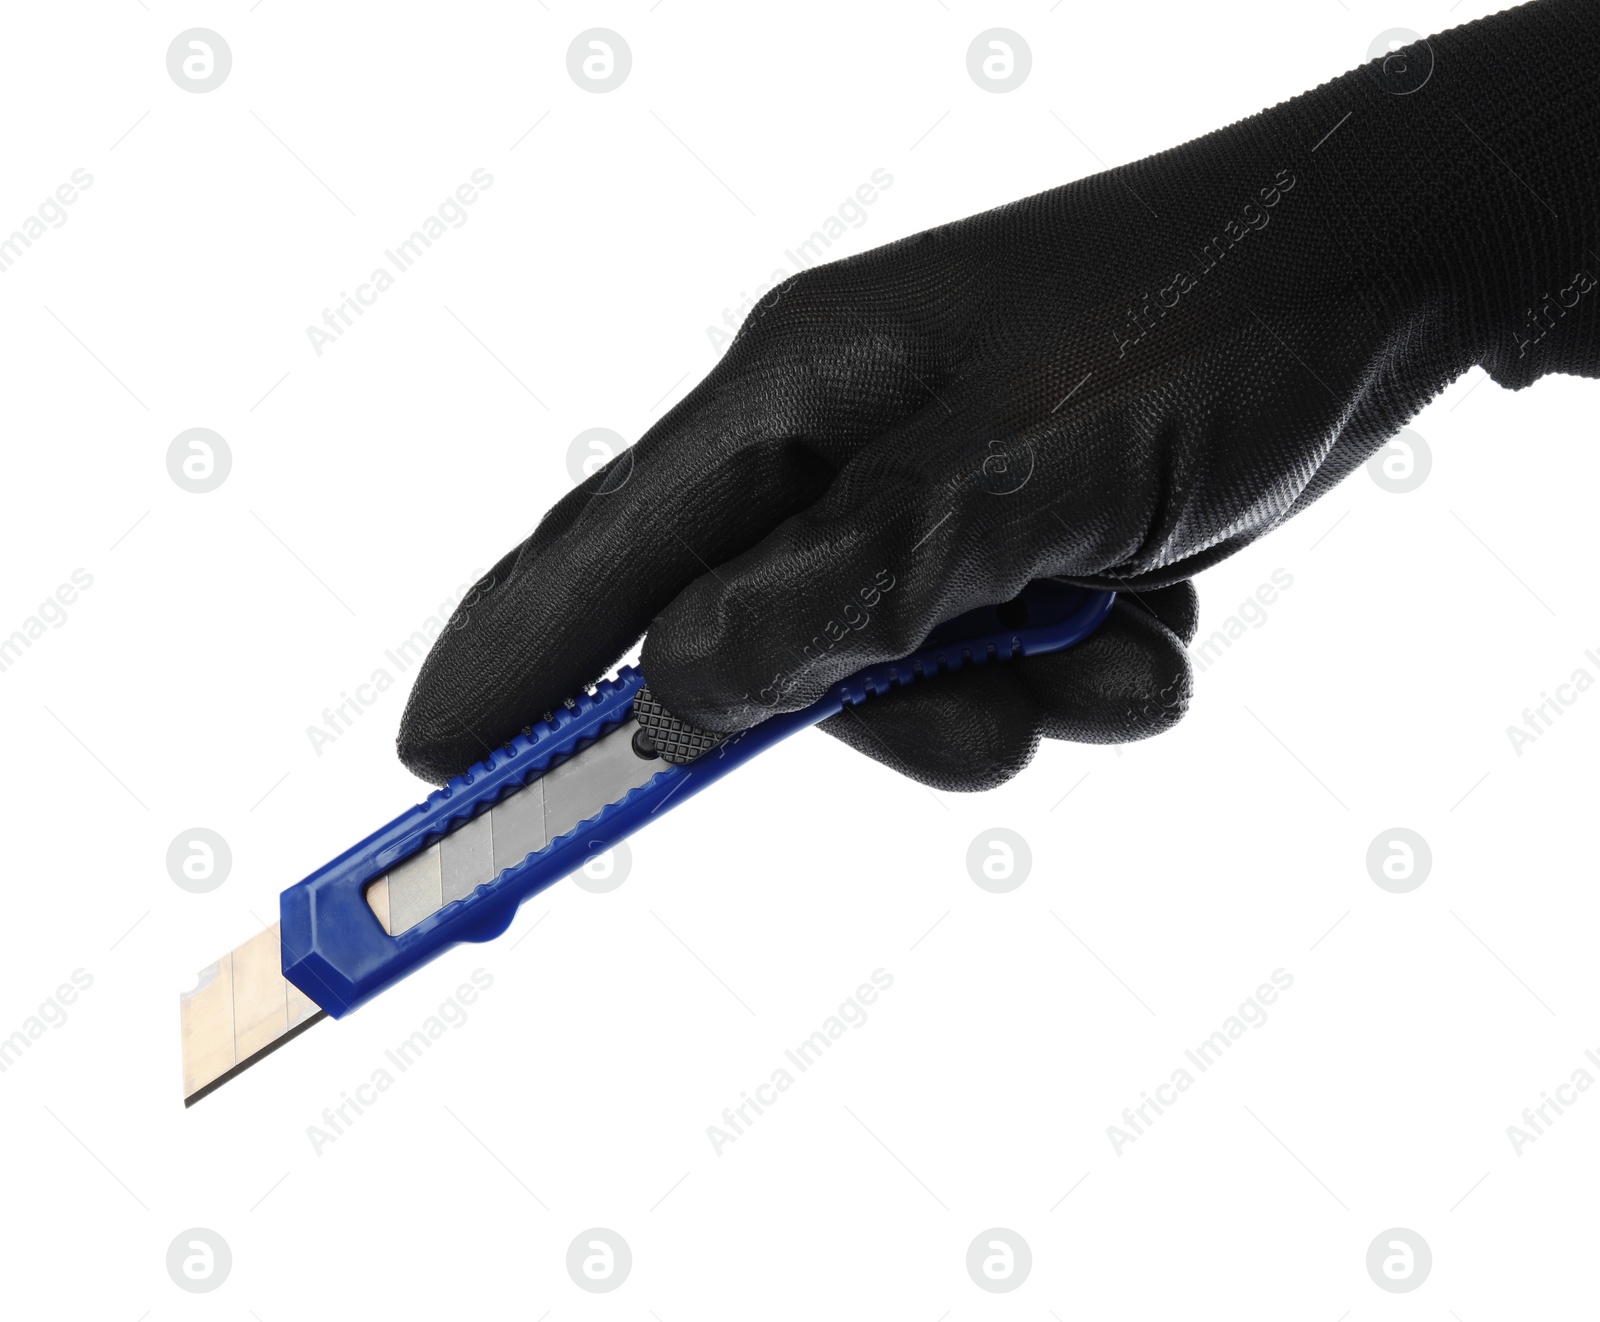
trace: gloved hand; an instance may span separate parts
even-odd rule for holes
[[[400,727],[401,760],[427,780],[453,775],[601,674],[648,629],[641,663],[653,692],[677,718],[723,733],[808,704],[842,676],[913,651],[935,624],[972,607],[1007,600],[1039,576],[1122,590],[1114,615],[1093,638],[1067,652],[919,683],[836,716],[823,728],[895,768],[941,788],[987,788],[1025,766],[1040,736],[1117,742],[1160,731],[1182,715],[1192,682],[1184,650],[1197,622],[1190,576],[1241,548],[1328,491],[1473,363],[1515,388],[1553,370],[1600,376],[1599,225],[1594,143],[1600,142],[1600,3],[1543,0],[1441,35],[1181,148],[792,277],[760,302],[715,370],[636,445],[558,503],[462,604],[420,672]]]

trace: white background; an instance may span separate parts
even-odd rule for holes
[[[96,1318],[434,1317],[448,1307],[519,1318],[912,1318],[1566,1316],[1590,1310],[1600,1095],[1586,1094],[1519,1155],[1506,1130],[1599,1049],[1591,813],[1600,693],[1588,693],[1519,757],[1505,730],[1600,647],[1589,569],[1597,387],[1555,377],[1514,398],[1473,372],[1414,421],[1434,460],[1420,489],[1395,496],[1364,474],[1200,582],[1206,635],[1280,568],[1294,583],[1200,678],[1192,714],[1170,737],[1120,750],[1048,744],[1025,775],[987,796],[936,795],[812,733],[635,836],[629,879],[607,896],[562,885],[529,903],[501,942],[454,952],[352,1018],[315,1029],[187,1113],[180,1104],[177,992],[275,915],[276,894],[422,795],[392,750],[409,679],[383,656],[503,553],[568,486],[568,443],[592,426],[635,438],[715,362],[708,331],[879,167],[894,181],[833,251],[850,253],[1176,144],[1355,66],[1385,28],[1437,31],[1491,5],[963,3],[365,5],[116,3],[12,8],[0,57],[6,149],[0,232],[9,232],[81,167],[94,183],[0,279],[6,432],[0,635],[82,567],[94,583],[1,677],[7,853],[0,1035],[19,1029],[77,968],[94,983],[2,1076],[5,1312]],[[305,331],[480,166],[493,187],[340,341],[317,356]],[[720,1156],[705,1131],[880,967],[895,979],[868,1017]],[[1268,1018],[1120,1155],[1106,1132],[1279,967],[1295,980]],[[320,1154],[306,1133],[479,967],[494,978],[467,1018]],[[183,1294],[165,1271],[168,1243],[194,1225],[227,1239],[233,1274],[214,1295]],[[635,1265],[616,1293],[583,1293],[564,1268],[568,1242],[593,1225],[625,1236]],[[1396,1225],[1426,1237],[1435,1265],[1415,1294],[1386,1294],[1366,1274],[1368,1243]],[[981,1292],[964,1267],[972,1237],[997,1225],[1027,1239],[1033,1273],[1013,1294]],[[234,852],[227,883],[193,896],[167,877],[167,845],[194,825],[221,832]],[[966,73],[968,43],[994,25],[1025,36],[1034,68],[1017,92],[987,94]],[[1012,894],[979,890],[964,864],[973,837],[1003,825],[1031,842],[1033,871]],[[587,94],[566,73],[568,43],[597,25],[626,37],[634,68],[615,93]],[[167,445],[191,426],[225,436],[234,467],[218,491],[190,495],[167,476]],[[195,96],[168,77],[166,47],[193,25],[221,32],[234,54],[227,82]],[[1420,889],[1396,896],[1368,876],[1368,844],[1396,825],[1426,837],[1434,866]],[[397,682],[319,756],[306,728],[381,665]]]

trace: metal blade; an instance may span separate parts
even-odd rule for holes
[[[569,758],[374,881],[366,890],[366,901],[389,935],[398,935],[541,849],[664,770],[667,764],[657,755],[643,756],[634,747],[635,723],[628,720]]]
[[[185,1106],[191,1105],[325,1016],[313,1002],[282,977],[279,924],[274,924],[200,973],[196,988],[180,996]]]

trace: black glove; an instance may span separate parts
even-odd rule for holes
[[[462,605],[421,670],[401,724],[401,760],[428,780],[455,774],[602,673],[648,629],[642,663],[652,690],[676,717],[728,733],[811,702],[832,683],[874,662],[910,654],[936,623],[1049,575],[1124,592],[1097,636],[1067,653],[917,684],[837,716],[824,727],[858,749],[936,786],[980,789],[1025,766],[1040,736],[1119,741],[1159,731],[1182,714],[1191,681],[1183,647],[1196,627],[1190,575],[1240,549],[1329,490],[1472,364],[1517,388],[1552,370],[1600,376],[1600,234],[1595,153],[1600,140],[1600,3],[1542,0],[1438,36],[1175,150],[793,277],[761,301],[713,372],[634,447],[562,500]]]

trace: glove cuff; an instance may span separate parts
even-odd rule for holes
[[[1501,385],[1517,389],[1553,370],[1600,377],[1600,258],[1591,248],[1600,233],[1600,174],[1593,165],[1600,142],[1600,5],[1588,0],[1536,0],[1391,52],[1280,107],[1295,141],[1297,168],[1331,243],[1337,245],[1387,332],[1398,341],[1421,339],[1447,370],[1436,389],[1473,364],[1482,365]]]

